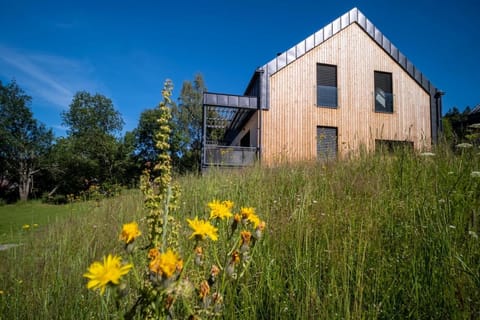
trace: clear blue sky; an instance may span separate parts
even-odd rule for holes
[[[102,94],[110,98],[125,121],[124,130],[131,130],[136,127],[141,112],[158,104],[163,81],[168,78],[174,81],[174,97],[178,97],[183,81],[192,79],[196,73],[202,73],[208,89],[215,92],[242,94],[255,69],[271,60],[277,53],[285,51],[352,8],[357,7],[440,89],[447,91],[444,100],[444,112],[455,105],[462,109],[480,103],[480,20],[478,16],[480,2],[472,0],[444,1],[397,1],[334,1],[306,0],[179,1],[121,1],[76,1],[0,0],[0,81],[7,82],[13,79],[33,98],[32,105],[34,117],[55,130],[56,136],[66,134],[61,125],[60,113],[67,109],[75,92],[82,90]]]

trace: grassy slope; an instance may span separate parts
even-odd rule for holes
[[[389,319],[422,318],[455,319],[480,317],[480,242],[475,236],[479,233],[480,179],[470,178],[470,171],[479,170],[478,154],[471,154],[455,157],[445,152],[432,159],[401,153],[394,156],[372,156],[325,166],[308,164],[270,169],[255,169],[228,173],[213,171],[203,177],[181,177],[182,193],[179,220],[204,213],[205,204],[213,199],[231,199],[240,206],[254,206],[261,217],[267,220],[267,234],[259,246],[248,280],[240,282],[234,291],[227,292],[224,314],[227,319],[334,319],[385,318]],[[97,295],[84,289],[85,281],[81,276],[92,261],[110,252],[121,253],[118,234],[121,224],[142,217],[142,201],[138,193],[128,192],[116,199],[103,201],[98,207],[94,203],[84,204],[87,214],[80,215],[72,214],[24,237],[24,246],[0,252],[0,289],[5,292],[0,298],[0,313],[5,319],[108,318]]]

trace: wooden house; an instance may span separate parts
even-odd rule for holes
[[[408,144],[417,150],[427,150],[436,142],[441,125],[441,92],[376,27],[358,9],[354,8],[285,52],[280,54],[254,72],[243,96],[204,92],[204,121],[202,166],[221,165],[239,166],[249,164],[256,159],[267,165],[278,163],[320,159],[343,158],[356,153],[362,149],[372,151],[382,145]]]

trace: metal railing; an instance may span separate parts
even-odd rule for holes
[[[249,166],[254,164],[257,158],[257,147],[224,146],[214,145],[206,145],[204,151],[203,156],[204,158],[202,163],[203,167],[215,166],[230,167],[238,167]]]

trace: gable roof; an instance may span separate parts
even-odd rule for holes
[[[395,61],[428,93],[433,97],[438,91],[423,73],[403,54],[392,43],[368,18],[357,8],[354,8],[308,37],[293,47],[282,53],[263,66],[257,69],[256,74],[260,74],[262,79],[259,90],[260,102],[261,109],[269,109],[269,98],[268,94],[269,80],[270,76],[277,72],[304,55],[304,54],[317,47],[350,25],[355,23],[359,26]]]

